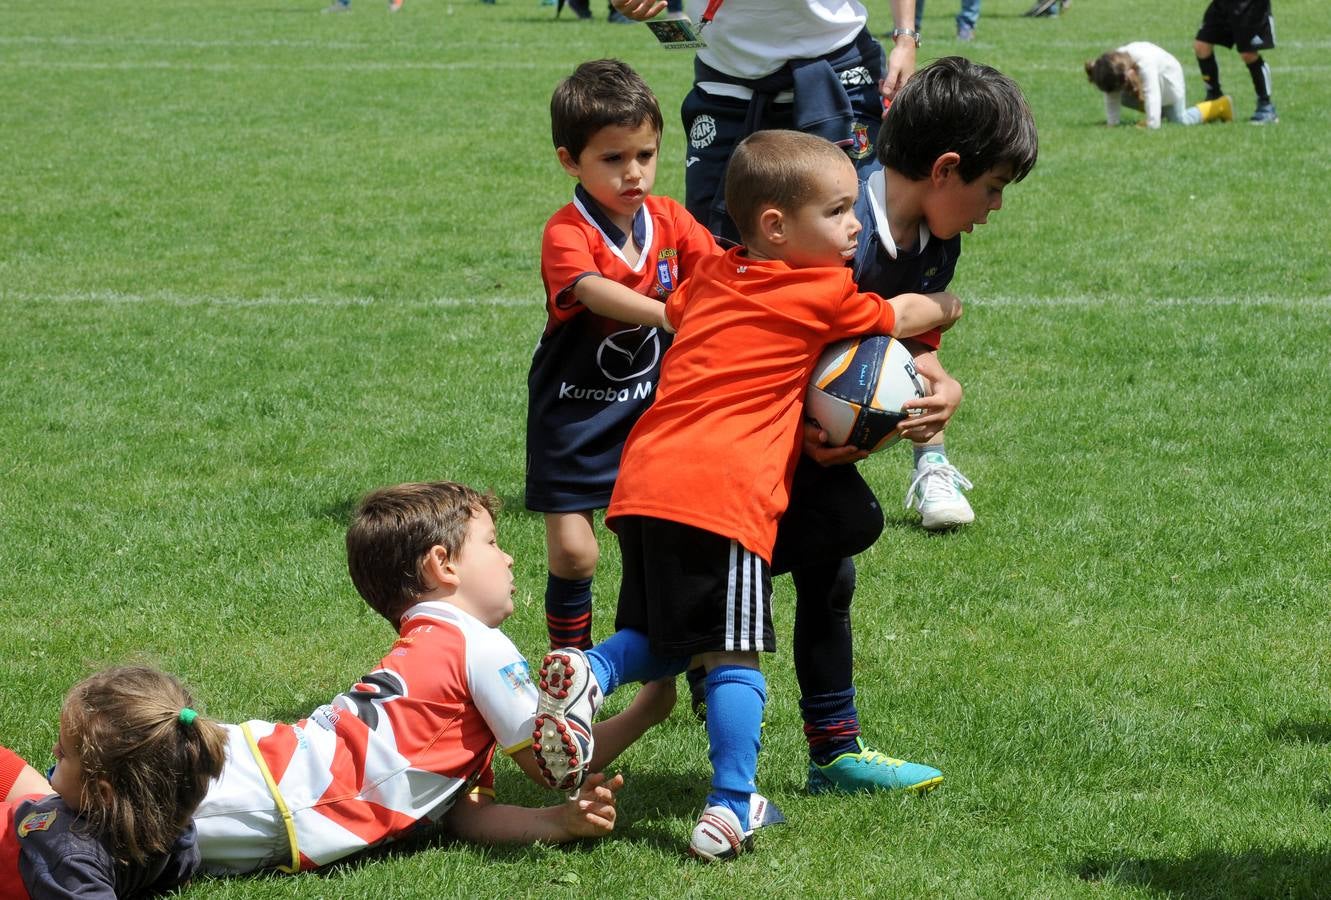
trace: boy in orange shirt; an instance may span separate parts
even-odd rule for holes
[[[792,131],[766,131],[753,134],[738,147],[727,170],[727,202],[745,245],[697,263],[693,277],[666,301],[666,317],[677,334],[663,367],[656,401],[636,423],[626,443],[607,519],[619,538],[624,567],[615,635],[585,653],[574,649],[554,650],[543,661],[534,737],[536,757],[552,785],[569,790],[581,783],[591,754],[590,723],[603,696],[627,681],[649,680],[682,671],[691,659],[706,669],[707,725],[714,777],[703,814],[691,834],[689,851],[703,860],[728,859],[748,848],[755,829],[781,821],[780,813],[754,789],[759,737],[766,691],[757,653],[775,650],[770,605],[770,558],[801,446],[804,392],[813,366],[824,345],[851,335],[877,333],[907,336],[953,324],[961,308],[950,295],[903,294],[890,300],[857,291],[849,267],[861,226],[852,211],[859,187],[854,167],[840,149],[825,140]],[[912,417],[912,427],[942,426],[946,411]]]

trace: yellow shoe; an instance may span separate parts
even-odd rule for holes
[[[1197,107],[1201,114],[1203,124],[1216,121],[1227,122],[1233,121],[1233,106],[1231,98],[1226,94],[1214,100],[1198,102]]]

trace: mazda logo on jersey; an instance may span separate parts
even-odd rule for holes
[[[654,372],[661,355],[661,344],[658,328],[635,327],[611,333],[603,340],[597,349],[596,360],[603,375],[612,382],[624,382],[640,378]]]

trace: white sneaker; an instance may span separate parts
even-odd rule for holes
[[[543,775],[553,789],[572,792],[576,790],[587,776],[594,747],[592,725],[596,712],[603,700],[603,693],[583,652],[572,647],[547,653],[539,670],[538,693],[538,711],[533,724],[533,752]]]
[[[782,813],[763,796],[755,793],[750,795],[749,818],[749,829],[743,829],[736,814],[730,809],[722,805],[709,806],[702,813],[692,832],[688,849],[691,856],[710,862],[730,859],[752,848],[753,834],[758,828],[785,823]]]
[[[921,526],[927,530],[941,530],[971,523],[974,519],[974,512],[961,490],[972,488],[972,483],[953,466],[942,453],[931,451],[923,454],[916,467],[914,478],[906,494],[904,508],[915,508],[921,513]]]

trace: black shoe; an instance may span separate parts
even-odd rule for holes
[[[557,7],[556,14],[557,19],[565,4],[575,14],[578,19],[590,19],[592,15],[588,4],[588,0],[561,0]]]

